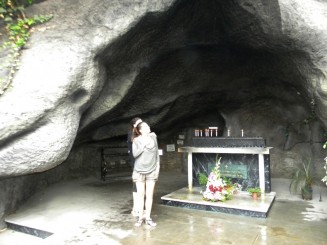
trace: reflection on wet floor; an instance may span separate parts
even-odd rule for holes
[[[267,218],[256,218],[239,215],[196,210],[178,207],[165,206],[161,202],[161,197],[186,186],[187,176],[180,173],[162,172],[156,188],[152,217],[159,225],[155,228],[151,228],[145,225],[139,228],[134,227],[135,218],[130,214],[132,204],[131,181],[127,180],[108,182],[90,178],[86,179],[62,182],[36,194],[14,214],[8,217],[6,220],[37,228],[46,230],[55,234],[43,239],[8,229],[0,234],[0,245],[25,244],[52,244],[56,245],[69,244],[108,244],[112,245],[125,244],[159,245],[168,244],[178,245],[197,244],[326,244],[327,238],[326,202],[327,198],[325,193],[322,202],[315,200],[311,202],[303,201],[299,197],[290,196],[288,192],[288,185],[281,180],[272,180],[272,186],[277,195]]]

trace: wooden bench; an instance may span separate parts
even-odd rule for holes
[[[130,165],[130,158],[128,152],[128,148],[102,148],[101,151],[101,178],[104,182],[107,178],[108,179],[119,177],[124,177],[131,176],[132,174],[132,169]]]

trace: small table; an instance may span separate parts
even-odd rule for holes
[[[271,147],[225,147],[179,147],[178,152],[188,153],[188,187],[190,191],[192,190],[193,186],[193,177],[192,179],[193,166],[192,153],[216,153],[239,154],[257,154],[258,156],[259,170],[259,180],[260,188],[262,193],[265,193],[265,187],[264,164],[264,154],[269,154],[269,150],[273,148]]]

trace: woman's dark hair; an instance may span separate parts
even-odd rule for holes
[[[133,129],[134,128],[134,124],[139,120],[143,121],[142,120],[142,119],[138,117],[133,118],[130,122],[130,125]]]
[[[141,134],[139,130],[141,128],[142,120],[142,119],[138,117],[133,118],[130,122],[131,128],[131,129],[133,133],[132,134],[131,140],[133,141],[133,139],[137,137]],[[137,127],[134,127],[136,122],[139,120],[141,120],[136,126]]]

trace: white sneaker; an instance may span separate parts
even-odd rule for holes
[[[150,217],[150,219],[146,219],[145,222],[146,224],[152,227],[156,227],[157,226],[157,222],[156,224]]]
[[[134,226],[137,227],[141,227],[144,221],[143,219],[139,219],[135,224]]]

